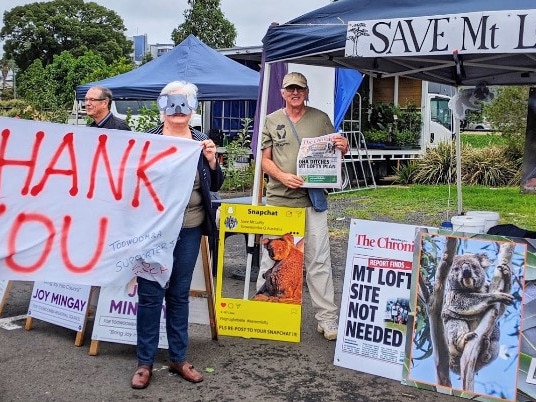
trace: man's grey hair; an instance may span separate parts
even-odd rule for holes
[[[103,98],[107,99],[108,110],[110,110],[113,97],[113,95],[112,91],[108,88],[101,86],[95,86],[89,89],[96,89],[100,91],[101,93],[100,97]]]

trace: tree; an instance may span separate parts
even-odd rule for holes
[[[64,51],[60,55],[56,55],[52,63],[46,66],[37,58],[18,78],[20,95],[25,98],[37,111],[55,111],[57,116],[72,106],[75,90],[78,85],[110,77],[130,71],[134,66],[133,62],[123,56],[108,66],[101,56],[89,51],[80,57],[74,57],[70,52]]]
[[[495,129],[499,131],[505,139],[506,145],[506,151],[505,156],[512,161],[517,160],[521,161],[524,151],[524,145],[527,126],[527,114],[528,106],[529,86],[503,86],[496,89],[494,100],[489,104],[484,104],[483,109],[483,113]]]
[[[527,122],[526,120],[529,90],[529,86],[503,86],[497,88],[493,101],[489,105],[484,103],[484,114],[496,129],[509,139],[520,141],[522,145],[525,134]]]
[[[142,65],[149,62],[153,60],[153,56],[150,52],[146,52],[148,53],[145,53],[142,59],[141,64]]]
[[[1,60],[0,61],[0,65],[2,77],[2,91],[6,89],[6,82],[8,74],[10,70],[10,66],[9,61],[5,57]]]
[[[122,56],[128,56],[132,51],[132,43],[123,35],[126,30],[122,19],[115,12],[93,2],[86,3],[82,0],[55,0],[45,2],[37,2],[15,7],[5,12],[3,20],[4,24],[0,32],[0,40],[4,41],[4,54],[9,59],[13,59],[18,67],[23,71],[27,68],[36,60],[41,60],[43,67],[52,63],[55,55],[67,50],[75,57],[81,56],[90,50],[104,59],[108,65]]]
[[[184,11],[184,15],[185,21],[172,31],[171,38],[176,45],[182,42],[188,35],[192,34],[199,38],[204,43],[213,48],[226,48],[234,46],[237,34],[234,25],[225,18],[223,13],[220,8],[220,0],[188,0],[192,7]]]

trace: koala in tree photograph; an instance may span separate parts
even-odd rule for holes
[[[496,303],[511,304],[515,297],[508,293],[511,288],[511,273],[508,266],[504,267],[503,271],[505,286],[504,292],[489,290],[490,284],[486,276],[486,270],[490,267],[491,262],[487,254],[479,253],[474,255],[468,254],[455,256],[446,280],[445,297],[441,316],[444,324],[449,353],[449,367],[455,373],[460,375],[460,359],[467,342],[478,335],[474,332],[481,321],[484,314]],[[500,328],[496,321],[490,333],[483,336],[480,352],[475,367],[476,372],[497,358],[499,351]]]
[[[416,386],[437,384],[443,390],[450,389],[453,395],[471,398],[479,396],[511,401],[515,400],[519,364],[521,307],[525,269],[527,262],[527,245],[523,242],[473,237],[428,233],[424,232],[418,240],[416,287],[412,285],[411,310],[415,312],[409,321],[404,376],[405,384]]]

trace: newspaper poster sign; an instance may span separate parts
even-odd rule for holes
[[[341,171],[342,155],[341,151],[334,146],[334,137],[339,134],[334,133],[314,138],[302,138],[297,160],[297,175],[301,177],[304,181],[302,187],[309,188],[340,188],[342,183],[342,175]]]
[[[345,367],[396,380],[401,380],[405,351],[406,326],[409,313],[409,303],[413,261],[414,241],[418,227],[411,225],[353,219],[351,221],[337,341],[335,350],[334,365]]]

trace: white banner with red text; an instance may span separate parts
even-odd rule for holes
[[[174,247],[189,198],[201,149],[199,142],[172,137],[106,129],[84,127],[0,117],[0,279],[46,281],[102,286],[127,284],[133,276],[139,276],[165,284],[171,272]]]

